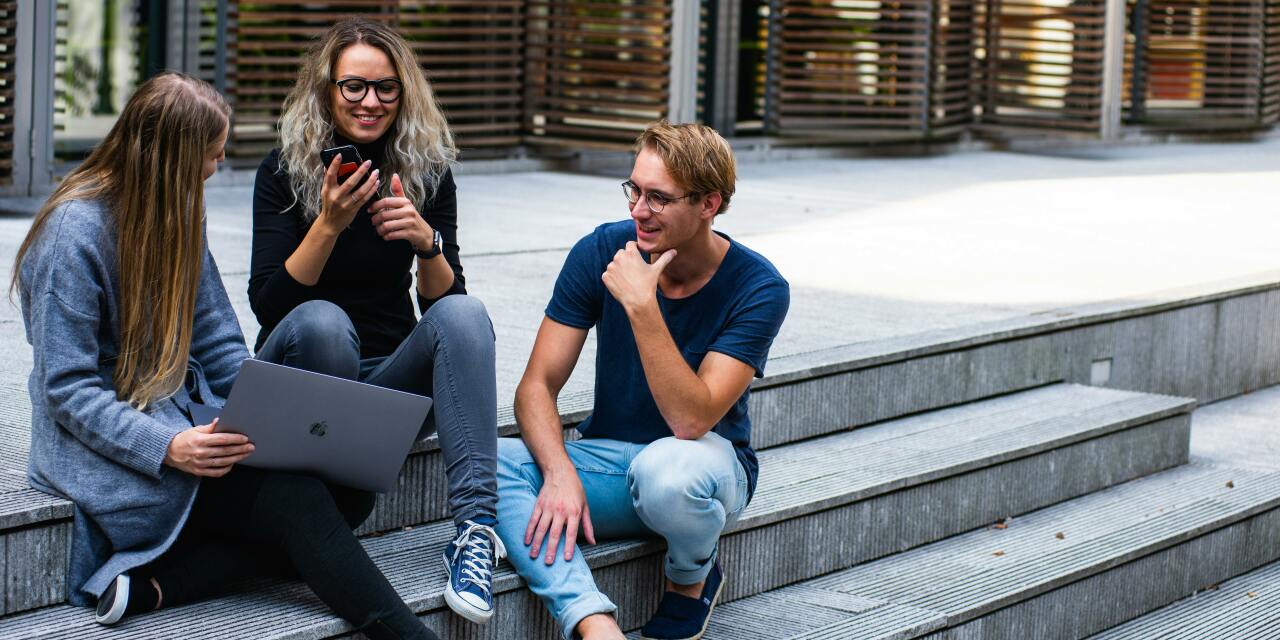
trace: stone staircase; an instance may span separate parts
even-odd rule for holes
[[[1197,401],[1219,400],[1280,381],[1280,348],[1271,342],[1280,295],[1275,288],[1251,288],[1232,295],[1194,298],[1121,313],[1109,310],[957,338],[919,335],[866,351],[840,349],[770,363],[770,376],[756,384],[751,406],[761,465],[760,485],[752,503],[723,539],[722,555],[729,580],[707,639],[800,638],[1086,638],[1280,558],[1280,472],[1201,463],[1191,458],[1191,417]],[[26,389],[0,386],[0,552],[5,576],[0,638],[331,638],[352,633],[297,581],[250,580],[220,598],[137,617],[109,630],[95,625],[89,611],[64,604],[70,505],[25,487]],[[394,492],[383,496],[363,530],[365,546],[405,599],[442,637],[460,639],[548,639],[558,637],[544,609],[504,563],[496,577],[498,613],[488,626],[471,625],[446,610],[439,554],[452,528],[445,519],[442,461],[433,439],[416,447]],[[662,545],[656,541],[622,540],[585,548],[601,587],[619,602],[623,627],[636,629],[657,605]],[[588,396],[563,398],[561,409],[570,424],[585,414]],[[1257,321],[1271,322],[1242,340],[1233,329]],[[501,416],[503,434],[515,432],[508,408]]]

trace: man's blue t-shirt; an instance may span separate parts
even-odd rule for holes
[[[633,220],[601,225],[572,248],[559,275],[545,315],[558,323],[581,329],[597,328],[595,400],[592,414],[577,427],[584,437],[646,443],[674,435],[657,408],[646,380],[628,316],[600,279],[617,251],[636,238]],[[657,293],[660,310],[671,336],[691,368],[696,372],[707,352],[719,352],[754,367],[756,377],[762,377],[768,352],[789,307],[789,285],[768,260],[721,233],[732,245],[710,281],[691,296],[674,300]],[[749,479],[749,494],[754,492],[758,470],[756,455],[750,446],[750,420],[748,414],[748,389],[713,429],[732,443]]]

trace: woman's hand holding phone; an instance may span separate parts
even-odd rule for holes
[[[343,161],[341,155],[336,155],[326,168],[321,196],[321,208],[317,222],[324,225],[336,234],[349,226],[361,207],[375,194],[380,185],[379,171],[374,169],[370,175],[371,162],[367,160],[361,164],[357,170],[340,183],[338,179],[339,167]]]
[[[166,465],[196,476],[209,477],[221,477],[230,471],[234,465],[249,456],[255,448],[245,435],[233,433],[215,433],[217,418],[212,423],[191,428],[177,434],[170,442],[164,461]]]

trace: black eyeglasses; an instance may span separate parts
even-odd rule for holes
[[[348,78],[333,82],[339,87],[343,98],[350,102],[355,103],[362,101],[368,92],[369,86],[373,86],[378,100],[384,104],[396,102],[400,95],[402,88],[402,83],[394,78],[386,78],[378,80],[369,80],[361,78]]]
[[[631,181],[625,181],[621,185],[625,196],[630,206],[634,207],[637,201],[644,196],[647,208],[653,213],[661,213],[668,204],[682,199],[689,198],[696,195],[692,193],[677,197],[672,197],[653,192],[643,193],[641,189]]]

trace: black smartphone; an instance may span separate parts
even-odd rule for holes
[[[342,182],[346,177],[357,170],[363,161],[357,149],[352,145],[341,146],[324,149],[321,152],[322,167],[326,169],[332,161],[334,157],[340,154],[342,157],[342,163],[339,167],[338,172],[338,176],[339,182]]]

